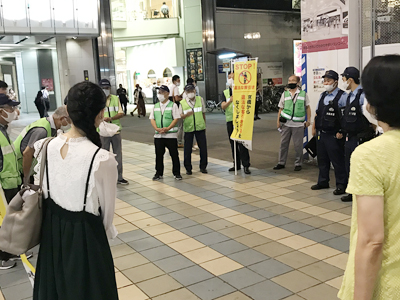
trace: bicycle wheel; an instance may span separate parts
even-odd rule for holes
[[[206,104],[207,112],[213,112],[214,108],[215,108],[215,104],[214,101],[210,100],[207,100]]]

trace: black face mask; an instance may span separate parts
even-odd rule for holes
[[[290,83],[287,85],[289,89],[293,89],[297,88],[297,84],[295,83]]]

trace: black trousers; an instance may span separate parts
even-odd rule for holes
[[[42,118],[45,116],[45,106],[43,105],[36,105],[38,111],[41,119]]]
[[[337,139],[333,133],[326,133],[320,132],[318,137],[317,144],[317,153],[319,172],[318,184],[324,186],[329,185],[330,177],[329,175],[331,162],[333,163],[336,181],[336,187],[346,189],[348,181],[345,164],[345,159],[343,143],[342,141]]]
[[[345,162],[346,172],[347,178],[349,178],[350,172],[350,162],[351,156],[354,151],[359,144],[358,140],[357,135],[353,135],[355,136],[349,136],[346,138],[345,147]]]
[[[262,103],[261,101],[256,101],[255,108],[255,116],[258,117],[259,109]]]
[[[11,203],[10,202],[18,192],[19,192],[20,188],[15,188],[17,189],[4,189],[4,193],[6,198],[7,203]],[[4,252],[0,250],[0,261],[6,261],[10,259],[13,255],[9,253],[5,252]]]
[[[200,169],[206,169],[208,162],[207,143],[205,130],[201,130],[203,131],[185,132],[184,137],[184,165],[186,170],[188,171],[192,171],[192,166],[191,157],[194,137],[196,137],[197,142],[200,152]]]
[[[127,113],[127,108],[128,102],[121,102],[121,105],[123,109],[125,116]]]
[[[242,163],[244,167],[249,167],[250,165],[250,161],[249,150],[240,143],[238,141],[236,144],[236,158],[237,168],[238,168],[242,167],[241,166]],[[231,145],[232,157],[234,161],[234,142],[230,137],[232,134],[234,127],[233,128],[233,123],[232,121],[226,123],[227,127],[228,137]]]
[[[165,152],[166,147],[169,151],[170,155],[172,159],[173,166],[172,171],[173,175],[180,175],[180,164],[178,150],[178,144],[176,138],[154,138],[155,149],[156,157],[156,166],[155,168],[158,175],[163,176],[164,170],[164,164],[163,160]]]

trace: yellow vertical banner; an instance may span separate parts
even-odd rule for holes
[[[254,119],[255,104],[256,100],[257,80],[257,60],[250,60],[252,61],[234,62],[234,74],[233,101],[234,107],[233,122],[234,128],[231,139],[242,143],[247,149],[252,150],[252,143]]]

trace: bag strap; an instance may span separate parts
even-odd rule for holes
[[[93,166],[94,161],[96,156],[100,150],[100,148],[98,148],[94,154],[92,159],[91,162],[89,169],[88,175],[86,183],[85,192],[84,200],[83,211],[86,211],[87,195],[89,184],[90,177]]]
[[[39,157],[41,151],[41,165],[40,169],[39,186],[39,190],[41,194],[42,192],[44,175],[44,171],[46,168],[47,178],[47,183],[48,195],[50,192],[49,187],[49,183],[47,167],[48,163],[47,162],[47,151],[50,141],[54,139],[54,137],[50,137],[45,140],[41,148],[37,157]],[[45,164],[42,163],[45,162]]]

